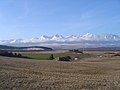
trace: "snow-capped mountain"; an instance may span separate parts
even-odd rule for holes
[[[52,36],[49,40],[58,41],[64,41],[64,37],[61,35],[56,35]]]
[[[98,38],[95,38],[95,35],[88,33],[86,34],[81,36],[82,40],[94,40]]]
[[[75,36],[77,35],[66,36],[58,35],[51,36],[47,36],[43,35],[43,36],[37,38],[25,39],[16,39],[6,40],[2,40],[1,39],[0,44],[5,45],[23,45],[21,46],[28,45],[45,45],[43,44],[47,45],[45,44],[52,45],[56,44],[59,45],[63,45],[70,44],[68,45],[72,44],[77,45],[75,44],[79,45],[84,44],[90,45],[88,44],[93,45],[106,45],[104,44],[109,45],[120,45],[120,36],[112,34],[97,35],[93,35],[93,34],[88,33],[84,35]]]

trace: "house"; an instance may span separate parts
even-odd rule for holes
[[[72,49],[74,50],[70,50],[68,51],[72,53],[83,54],[83,51],[81,51],[77,49]]]
[[[73,60],[78,60],[78,57],[74,57]]]
[[[55,58],[56,60],[61,61],[69,61],[74,60],[78,60],[80,58],[76,57],[67,56],[63,57],[59,57]]]
[[[61,61],[71,61],[73,59],[69,56],[64,56],[66,57],[57,57],[56,60]]]
[[[5,55],[9,53],[8,51],[4,50],[0,50],[0,55]]]
[[[12,52],[10,52],[6,50],[0,50],[0,55],[3,56],[12,56],[13,55]]]
[[[116,54],[112,55],[114,56],[120,56],[120,54],[118,53]]]

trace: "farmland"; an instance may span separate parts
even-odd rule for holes
[[[49,59],[50,55],[53,54],[54,58],[59,57],[63,56],[61,57],[68,56],[77,57],[81,58],[93,56],[92,54],[86,54],[88,53],[84,54],[79,54],[69,53],[63,52],[65,53],[58,52],[60,53],[51,53],[53,52],[47,53],[36,53],[32,52],[34,53],[30,52],[32,53],[28,52],[30,53],[21,53],[22,56],[24,56],[34,59],[46,60]]]
[[[85,56],[76,62],[68,62],[52,60],[38,60],[42,57],[39,57],[35,59],[12,58],[8,57],[4,57],[0,56],[0,90],[120,90],[120,57],[118,56],[114,57],[110,57],[107,55],[103,56],[105,52],[99,52],[95,51],[93,52],[86,52],[87,54],[85,55],[91,54],[96,56],[93,57],[89,56],[91,57]],[[40,54],[45,59],[45,58],[48,54],[48,56],[52,53],[36,53],[35,55],[38,54]],[[53,53],[55,57],[62,55],[65,55],[65,53]],[[32,53],[24,53],[24,55],[27,54],[26,55],[30,54],[30,57]],[[103,57],[98,57],[100,55]],[[32,58],[34,55],[32,54],[33,55]]]

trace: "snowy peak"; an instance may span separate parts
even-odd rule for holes
[[[41,39],[45,39],[43,40],[47,39],[50,39],[51,37],[44,35],[43,35],[39,38]]]
[[[80,37],[84,40],[94,40],[95,39],[95,35],[88,33]]]
[[[51,40],[58,40],[63,39],[63,36],[61,35],[57,35],[59,34],[52,36]]]
[[[88,33],[82,36],[86,37],[93,37],[95,35]]]
[[[108,34],[104,36],[106,38],[104,39],[111,40],[120,40],[120,37],[116,35],[110,34]]]

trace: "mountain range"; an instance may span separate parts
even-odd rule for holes
[[[3,45],[21,46],[44,46],[46,45],[51,46],[70,45],[74,45],[72,46],[76,45],[79,46],[77,45],[81,46],[79,45],[84,46],[120,46],[120,36],[118,35],[110,34],[96,35],[88,33],[84,35],[77,35],[79,36],[74,35],[68,36],[57,35],[51,36],[47,36],[43,35],[43,36],[37,38],[25,39],[16,39],[4,40],[0,40],[0,44]]]

